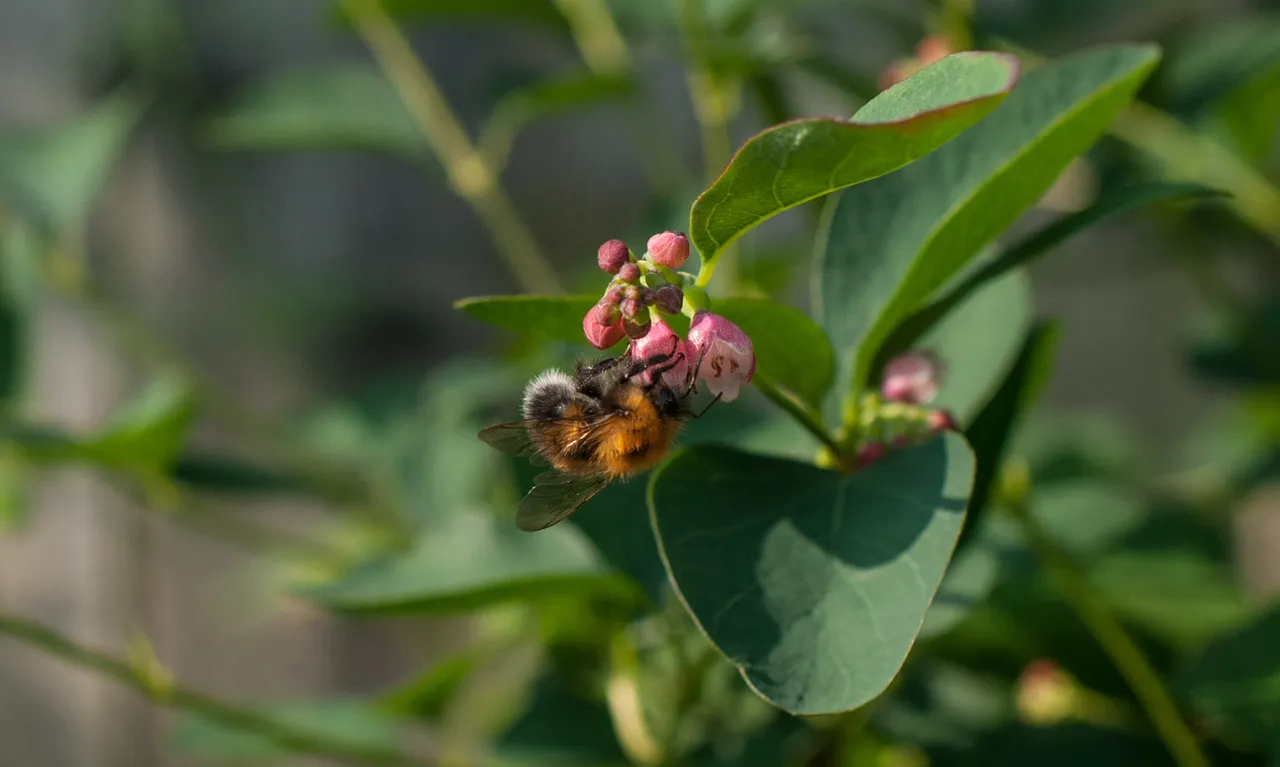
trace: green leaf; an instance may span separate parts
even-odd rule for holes
[[[123,151],[127,140],[142,113],[142,107],[132,94],[119,92],[97,105],[89,114],[65,123],[18,130],[0,135],[0,191],[8,194],[37,221],[47,233],[60,233],[82,226],[111,169]]]
[[[524,335],[530,335],[565,342],[585,345],[587,342],[582,329],[583,318],[600,297],[578,296],[561,297],[516,295],[512,296],[488,296],[463,299],[455,302],[454,308],[460,309],[478,320]]]
[[[256,707],[259,714],[280,725],[357,750],[394,752],[397,746],[397,721],[365,702],[351,699],[293,701]],[[262,736],[242,729],[231,728],[201,716],[188,715],[177,723],[172,735],[177,749],[206,763],[244,764],[273,763],[292,758],[294,754]]]
[[[505,162],[512,144],[520,131],[537,120],[579,108],[625,97],[633,93],[635,85],[629,76],[588,73],[571,74],[542,81],[507,94],[496,104],[480,135],[478,142],[480,150],[500,168]]]
[[[989,400],[1016,359],[1025,337],[1032,313],[1030,282],[1022,272],[1016,272],[986,286],[961,304],[912,347],[934,351],[947,368],[934,405],[951,411],[962,426],[970,423]]]
[[[824,331],[803,313],[789,306],[765,298],[721,298],[714,301],[712,311],[723,316],[743,329],[751,339],[757,359],[757,374],[765,377],[815,406],[820,403],[830,386],[834,375],[834,356]]]
[[[1144,526],[1136,530],[1090,566],[1088,576],[1102,598],[1122,617],[1159,637],[1184,648],[1201,645],[1209,639],[1240,627],[1253,616],[1247,596],[1236,583],[1228,543],[1221,531],[1191,517],[1189,513],[1152,514]]]
[[[180,452],[195,413],[195,399],[190,387],[183,379],[166,377],[158,380],[116,413],[91,442],[90,449],[105,462],[116,465],[163,471],[167,470]]]
[[[973,477],[973,456],[961,438],[949,433],[916,447],[897,452],[849,477],[793,461],[762,457],[718,447],[694,447],[680,453],[653,475],[649,496],[651,519],[669,575],[700,628],[764,699],[793,714],[813,715],[851,710],[879,695],[898,672],[915,639],[956,543]]]
[[[1279,746],[1276,736],[1280,722],[1280,624],[1280,608],[1275,608],[1249,625],[1219,639],[1204,649],[1175,679],[1175,687],[1196,709],[1218,725],[1267,745]]]
[[[476,670],[482,665],[486,658],[482,648],[470,647],[440,662],[434,664],[410,682],[384,695],[378,708],[391,714],[428,719],[438,719],[444,714],[450,702]]]
[[[837,354],[837,389],[852,395],[866,386],[876,354],[891,331],[958,272],[984,247],[1045,193],[1069,162],[1096,141],[1114,117],[1124,108],[1160,58],[1157,47],[1149,46],[1109,46],[1046,65],[1025,75],[1009,97],[984,120],[931,155],[897,172],[847,190],[827,211],[824,240],[814,287],[815,304]]]
[[[564,591],[630,594],[628,586],[610,573],[581,532],[566,524],[534,534],[520,532],[511,520],[480,512],[470,512],[453,515],[439,529],[423,535],[408,552],[384,556],[356,567],[335,582],[302,588],[303,594],[330,608],[351,611],[417,612],[469,610],[478,606]]]
[[[1003,100],[1017,79],[1018,64],[1012,57],[995,53],[971,52],[951,55],[878,95],[849,120],[802,119],[775,126],[750,139],[738,150],[721,176],[694,202],[690,217],[690,237],[704,260],[699,282],[705,284],[721,251],[744,233],[777,213],[834,191],[887,174],[937,149],[983,118]]]
[[[195,490],[230,494],[285,493],[305,492],[308,488],[307,480],[303,477],[294,475],[233,456],[213,453],[183,451],[174,461],[170,469],[171,478]]]
[[[601,701],[587,697],[569,687],[566,682],[553,676],[548,676],[539,680],[527,710],[496,739],[493,749],[501,764],[527,765],[531,767],[575,765],[586,767],[619,767],[630,763],[618,744],[609,712]]]
[[[361,64],[343,64],[275,73],[252,85],[231,104],[204,126],[204,136],[216,148],[227,150],[354,150],[378,152],[420,160],[433,158],[432,151],[422,132],[405,107],[393,85],[373,67]]]
[[[1240,13],[1218,23],[1196,24],[1191,27],[1191,33],[1170,45],[1168,59],[1155,78],[1154,84],[1165,98],[1173,103],[1175,110],[1183,114],[1192,114],[1202,111],[1261,71],[1280,63],[1280,13]]]
[[[1196,184],[1180,184],[1155,183],[1131,187],[1107,194],[1085,209],[1060,218],[1001,251],[1000,255],[981,266],[939,297],[903,321],[893,332],[882,348],[873,369],[880,370],[889,357],[912,346],[937,323],[984,285],[1047,253],[1079,233],[1116,216],[1141,207],[1166,202],[1191,200],[1226,196],[1223,192]]]
[[[978,465],[970,507],[970,531],[978,523],[987,505],[1006,454],[1006,447],[1020,417],[1029,410],[1047,381],[1058,339],[1056,324],[1041,323],[1029,332],[1012,367],[997,391],[964,431],[975,453]]]
[[[380,5],[388,15],[413,21],[420,20],[432,22],[485,21],[499,23],[507,21],[556,28],[566,28],[565,21],[552,0],[381,0]],[[334,14],[340,19],[347,18],[340,1],[334,3]]]
[[[920,630],[919,639],[924,640],[943,635],[962,621],[977,604],[989,594],[997,582],[1004,543],[996,535],[984,534],[985,530],[975,534],[969,544],[958,551],[948,567]]]

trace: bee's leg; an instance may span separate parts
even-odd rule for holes
[[[707,411],[721,399],[722,394],[717,394],[710,403],[709,402],[703,410],[695,415],[690,414],[692,418],[696,419],[700,418],[707,413]]]
[[[697,386],[697,377],[703,358],[706,349],[705,345],[699,348],[697,357],[693,364],[689,370],[684,394],[695,393],[698,391]]]

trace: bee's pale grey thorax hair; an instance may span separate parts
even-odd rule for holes
[[[559,416],[564,405],[573,397],[575,390],[573,377],[557,369],[551,369],[541,373],[531,380],[525,389],[522,401],[522,414],[524,418],[553,418]]]

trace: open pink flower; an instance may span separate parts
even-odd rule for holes
[[[605,299],[590,308],[583,319],[583,330],[587,339],[595,348],[603,350],[613,346],[623,337],[624,333],[622,318],[617,306]]]
[[[676,355],[680,355],[673,365],[671,359],[663,363],[658,367],[672,366],[662,373],[662,380],[667,386],[681,391],[688,383],[692,353],[692,348],[689,342],[683,340],[659,317],[651,321],[648,331],[643,337],[635,339],[632,343],[632,359],[644,360],[661,355],[669,355],[674,359]],[[646,384],[652,383],[652,371],[645,371],[641,376],[641,380]]]
[[[936,398],[944,371],[943,366],[932,353],[924,351],[912,351],[900,355],[892,359],[886,364],[881,386],[881,395],[885,400],[917,405],[927,404]]]
[[[701,310],[695,316],[690,327],[688,342],[695,351],[693,356],[702,355],[697,377],[706,382],[708,390],[728,401],[736,399],[742,385],[749,383],[755,372],[756,363],[753,346],[749,338],[740,328],[723,317]]]

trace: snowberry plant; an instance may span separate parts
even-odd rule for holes
[[[690,209],[687,231],[655,233],[640,258],[620,239],[601,245],[597,265],[612,277],[597,296],[512,295],[471,298],[458,305],[478,319],[520,332],[584,342],[613,354],[681,336],[695,348],[710,343],[698,376],[710,390],[732,401],[743,387],[757,390],[808,435],[812,448],[802,455],[761,439],[748,448],[729,438],[691,441],[648,475],[642,509],[606,493],[587,504],[574,520],[617,567],[641,580],[652,577],[647,550],[700,630],[764,700],[795,715],[849,712],[879,695],[892,682],[920,634],[938,630],[930,612],[959,541],[990,502],[1008,428],[1041,377],[1053,327],[1033,323],[1021,265],[1108,210],[1092,210],[1057,225],[1056,234],[1008,244],[1004,231],[1043,196],[1071,161],[1092,145],[1134,96],[1160,58],[1154,46],[1123,45],[1090,50],[1058,61],[1024,61],[1000,52],[963,52],[940,57],[880,93],[849,119],[801,119],[777,125],[748,140]],[[733,285],[717,286],[716,268],[733,257],[734,243],[770,217],[813,200],[823,207],[810,274],[808,312],[769,297],[735,295]],[[644,514],[649,533],[626,521]]]

